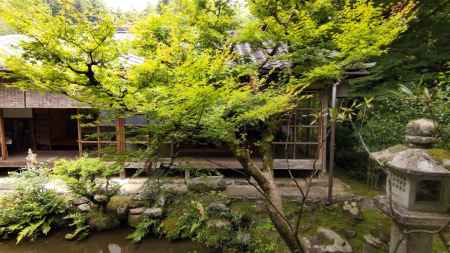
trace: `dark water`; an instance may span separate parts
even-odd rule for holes
[[[201,253],[212,253],[217,251],[210,250],[190,242],[172,242],[161,240],[147,238],[142,243],[134,244],[125,238],[130,231],[125,230],[116,230],[109,232],[95,233],[87,239],[79,242],[75,241],[65,241],[63,232],[51,236],[45,240],[30,242],[26,242],[16,245],[14,241],[6,241],[0,242],[0,253],[186,253],[190,252]]]

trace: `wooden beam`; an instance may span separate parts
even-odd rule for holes
[[[4,111],[0,110],[0,148],[1,160],[7,160],[8,158],[8,153],[6,141],[6,133],[4,123],[3,112]]]
[[[118,118],[116,121],[116,139],[117,143],[116,146],[116,150],[118,153],[122,153],[125,152],[125,142],[126,144],[125,135],[125,119],[123,118]]]

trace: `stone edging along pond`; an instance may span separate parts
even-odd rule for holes
[[[136,241],[142,240],[145,236],[173,240],[188,239],[202,244],[208,247],[217,248],[227,252],[287,252],[284,244],[279,237],[265,212],[262,202],[250,194],[250,200],[245,198],[245,192],[237,199],[229,196],[230,185],[235,186],[237,190],[242,190],[247,185],[241,180],[225,180],[221,177],[201,177],[192,179],[187,185],[183,179],[157,180],[148,180],[144,178],[131,178],[125,179],[113,178],[111,181],[121,185],[119,193],[110,198],[104,209],[99,210],[88,198],[74,198],[62,181],[53,180],[45,187],[54,190],[70,199],[67,203],[71,209],[86,216],[89,233],[111,229],[121,226],[129,226],[135,229],[128,239]],[[380,222],[375,222],[371,219],[380,219],[379,215],[372,210],[356,218],[342,208],[340,204],[329,207],[322,206],[318,198],[314,203],[308,205],[304,223],[304,234],[310,238],[312,245],[316,245],[324,240],[313,239],[317,236],[339,235],[331,241],[345,241],[347,246],[356,245],[354,249],[359,249],[364,242],[364,237],[369,230],[368,227],[382,231],[384,226],[378,226]],[[290,217],[294,217],[297,210],[298,203],[294,201],[287,201],[286,206],[287,212]],[[285,181],[279,181],[280,188],[289,188],[289,184]],[[100,202],[108,198],[96,194],[95,201]],[[318,179],[316,185],[319,193],[323,184]],[[327,227],[337,231],[334,235]]]

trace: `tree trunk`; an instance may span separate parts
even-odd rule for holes
[[[272,149],[271,145],[272,141],[272,134],[268,133],[264,137],[263,143],[259,146],[263,161],[263,165],[261,168],[257,166],[251,157],[249,149],[247,148],[234,147],[233,150],[236,157],[247,173],[254,178],[258,186],[264,195],[266,208],[273,224],[280,235],[292,253],[306,253],[308,252],[304,245],[287,218],[283,209],[282,196],[275,182],[273,174],[273,166]]]

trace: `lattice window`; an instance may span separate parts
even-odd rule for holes
[[[275,158],[282,159],[318,159],[319,151],[321,124],[321,119],[320,115],[321,109],[321,105],[317,95],[313,95],[311,98],[299,105],[299,106],[296,110],[285,115],[281,129],[276,134],[273,144],[274,154]]]
[[[402,175],[397,175],[392,173],[391,178],[391,182],[392,188],[396,190],[401,192],[405,192],[406,191],[407,181],[406,177]]]

